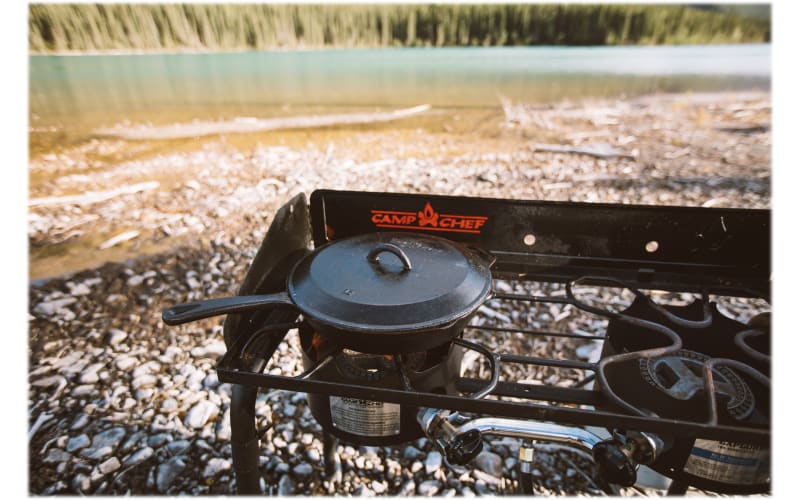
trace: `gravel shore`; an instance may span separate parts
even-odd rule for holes
[[[170,328],[160,321],[163,308],[185,301],[235,294],[277,208],[299,193],[321,188],[574,201],[755,208],[770,207],[770,95],[763,93],[663,95],[623,100],[529,106],[505,102],[480,147],[440,124],[440,133],[358,129],[346,140],[362,144],[358,156],[344,143],[313,143],[300,148],[262,143],[245,150],[220,137],[196,150],[168,153],[120,163],[86,163],[86,152],[122,147],[117,140],[100,140],[30,160],[31,174],[61,172],[31,185],[29,219],[32,278],[29,294],[28,404],[29,424],[29,492],[36,495],[225,494],[233,493],[229,423],[230,385],[218,382],[213,366],[225,349],[220,318]],[[515,492],[517,441],[493,440],[473,466],[459,471],[449,469],[426,439],[394,447],[339,446],[341,478],[328,477],[323,466],[321,429],[311,416],[305,395],[273,390],[259,395],[257,412],[265,492],[277,494],[469,496]],[[540,448],[534,473],[537,495],[601,495],[592,478],[592,462],[579,453],[553,446]],[[299,373],[299,347],[294,339],[281,346],[271,369],[287,374]],[[74,248],[94,255],[92,267],[81,270],[70,251],[52,252],[54,248]],[[492,310],[480,312],[476,321],[495,321]],[[625,490],[622,495],[655,494],[651,491]],[[581,346],[568,342],[556,347],[573,350]]]

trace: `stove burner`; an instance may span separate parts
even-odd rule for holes
[[[710,357],[697,352],[683,349],[671,355],[654,358],[644,358],[639,361],[640,374],[649,384],[677,400],[687,401],[702,395],[704,390],[703,373],[703,365]],[[739,420],[749,418],[755,406],[755,399],[752,392],[742,378],[729,368],[723,366],[712,369],[715,384],[716,394],[727,400],[726,408],[731,415]]]
[[[389,371],[393,369],[393,364],[391,356],[385,357],[385,356],[361,353],[347,349],[344,349],[334,356],[334,361],[338,370],[343,376],[368,381],[377,381],[383,379]]]

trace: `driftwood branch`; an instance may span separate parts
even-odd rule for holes
[[[153,127],[118,127],[96,130],[98,135],[108,135],[131,140],[173,139],[225,133],[240,133],[299,128],[308,128],[349,124],[358,124],[390,121],[409,117],[429,110],[431,106],[426,104],[414,107],[385,112],[340,114],[304,116],[262,119],[256,118],[241,118],[225,121],[204,121]]]
[[[747,124],[743,125],[733,124],[724,124],[715,128],[719,131],[730,133],[736,133],[748,135],[758,133],[766,133],[770,128],[768,124]]]
[[[119,188],[111,190],[99,192],[87,192],[80,195],[75,195],[56,197],[46,197],[30,199],[28,203],[29,208],[30,207],[69,205],[85,205],[99,202],[114,198],[121,195],[156,189],[160,184],[156,181],[152,181],[131,185],[123,186]]]
[[[28,207],[42,207],[64,205],[88,205],[102,201],[109,200],[123,194],[131,194],[155,189],[160,185],[155,181],[151,181],[128,185],[106,191],[90,191],[85,193],[68,196],[47,196],[43,198],[35,198],[28,200]]]
[[[602,159],[615,158],[634,160],[635,156],[606,144],[583,147],[578,147],[565,145],[543,144],[537,144],[533,146],[534,151],[541,152],[548,152],[570,154],[586,155]]]

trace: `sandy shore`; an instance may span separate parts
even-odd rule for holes
[[[294,194],[320,188],[457,194],[530,199],[736,207],[768,207],[770,203],[770,94],[748,93],[658,95],[624,100],[598,100],[531,106],[507,102],[495,109],[457,110],[431,109],[405,119],[383,123],[344,124],[293,130],[277,129],[186,138],[126,141],[117,137],[102,137],[30,159],[29,241],[31,278],[47,277],[159,251],[193,240],[201,245],[222,233],[243,237],[264,232],[274,211]],[[111,238],[136,232],[136,236],[104,246]],[[138,127],[145,136],[159,129]]]

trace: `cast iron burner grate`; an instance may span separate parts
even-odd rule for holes
[[[302,194],[285,206],[277,215],[240,290],[240,296],[281,291],[292,261],[312,243],[317,247],[333,240],[376,231],[405,231],[434,234],[489,251],[497,259],[492,269],[495,297],[483,307],[571,307],[573,313],[606,321],[605,331],[595,334],[497,321],[480,324],[471,323],[452,344],[489,369],[486,377],[458,376],[454,381],[458,395],[418,390],[405,376],[404,360],[398,356],[388,361],[405,385],[399,388],[380,387],[368,380],[326,380],[315,376],[335,361],[338,350],[307,364],[304,373],[294,376],[263,373],[278,345],[290,335],[304,335],[301,321],[274,310],[268,318],[255,312],[229,316],[224,327],[228,350],[218,364],[219,380],[237,385],[231,409],[234,464],[241,493],[254,473],[248,462],[257,451],[251,405],[257,388],[270,388],[457,412],[451,423],[466,433],[471,416],[485,416],[551,425],[603,427],[622,439],[624,453],[675,479],[722,492],[745,493],[768,490],[768,450],[770,438],[769,334],[762,315],[749,326],[719,314],[715,302],[730,298],[768,302],[770,287],[770,211],[525,201],[361,192],[315,191],[307,204]],[[604,342],[602,356],[595,360],[579,359],[563,351],[535,357],[523,347],[533,338]],[[526,383],[512,375],[533,370],[569,370],[582,375],[569,386]],[[592,289],[635,298],[627,307],[589,301]],[[518,352],[497,352],[485,346],[487,337],[511,336],[517,339]],[[647,450],[664,451],[658,458],[636,456],[636,440],[642,437],[659,441]],[[696,299],[675,307],[654,299],[653,290]],[[759,450],[748,456],[718,449],[715,443]],[[730,472],[713,469],[727,452],[736,463]],[[579,433],[563,440],[577,442],[583,439]],[[748,475],[742,484],[730,474]]]
[[[580,340],[606,340],[606,335],[590,335],[513,327],[468,325],[464,334],[472,339],[455,338],[453,343],[480,354],[489,365],[491,374],[488,380],[459,376],[455,386],[467,395],[457,396],[421,392],[410,388],[404,391],[378,388],[368,383],[327,382],[313,379],[313,375],[333,360],[339,351],[330,354],[297,376],[273,375],[245,368],[248,357],[263,359],[264,352],[255,355],[247,352],[259,335],[269,333],[269,344],[280,343],[285,337],[272,335],[275,330],[297,335],[301,323],[281,323],[261,330],[229,349],[218,365],[220,381],[261,387],[376,400],[416,406],[425,406],[479,414],[557,422],[565,424],[586,425],[663,433],[681,437],[695,437],[767,445],[771,436],[768,428],[720,424],[714,410],[707,421],[656,418],[647,415],[623,399],[609,383],[604,371],[614,364],[630,360],[655,358],[680,350],[679,336],[667,326],[656,324],[658,334],[669,340],[669,346],[620,354],[593,362],[565,358],[561,356],[538,357],[515,353],[496,353],[484,347],[475,332],[485,335],[520,333],[541,338],[556,337]],[[538,385],[503,379],[501,372],[506,364],[580,370],[590,373],[570,387]],[[504,293],[496,293],[494,301],[504,301],[567,304],[598,315],[644,328],[646,321],[631,315],[605,312],[577,301],[574,297],[564,298]],[[713,366],[730,366],[743,371],[769,388],[768,377],[753,367],[732,359],[719,359]],[[705,408],[716,408],[714,392],[706,392]],[[620,411],[598,411],[597,407],[609,407],[620,406]],[[582,388],[592,382],[600,386],[600,390]],[[752,331],[743,326],[742,332]]]

